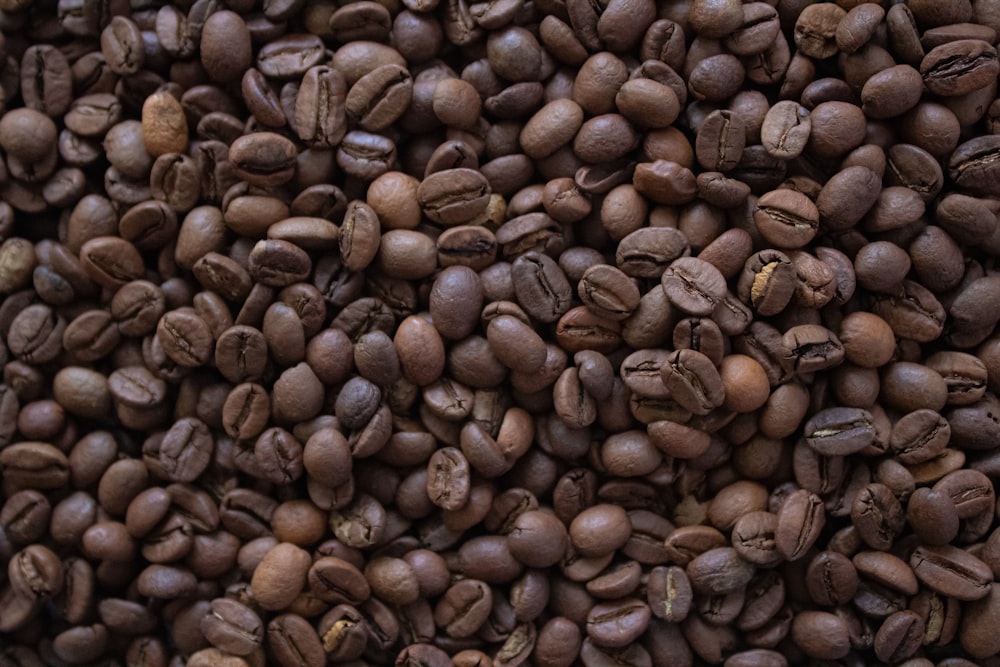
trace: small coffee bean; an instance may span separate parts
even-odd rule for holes
[[[169,153],[183,153],[188,145],[188,127],[186,118],[180,103],[175,97],[165,91],[149,96],[142,106],[142,136],[146,151],[154,157]]]
[[[778,519],[775,535],[775,543],[779,551],[789,560],[795,560],[803,556],[810,546],[814,544],[825,524],[825,515],[822,502],[815,494],[803,489],[792,493],[785,501],[778,512]]]

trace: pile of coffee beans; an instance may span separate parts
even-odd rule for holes
[[[257,667],[561,667],[814,666],[997,667],[1000,663],[1000,529],[995,481],[1000,475],[1000,60],[1000,0],[360,0],[0,0],[0,666]]]

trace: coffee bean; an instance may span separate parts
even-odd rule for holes
[[[614,648],[627,646],[645,631],[650,617],[650,608],[639,600],[627,598],[621,601],[595,605],[589,612],[587,620],[587,634],[597,644]]]
[[[578,286],[578,292],[585,305],[598,314],[613,320],[619,320],[627,318],[639,304],[640,294],[634,283],[622,271],[608,265],[599,265],[589,268],[583,275]]]
[[[151,95],[142,105],[142,137],[147,152],[154,157],[169,153],[183,153],[188,145],[188,127],[184,113],[179,101],[167,92]]]
[[[821,454],[831,456],[842,456],[857,452],[869,446],[875,439],[875,429],[871,414],[864,410],[851,408],[830,408],[814,415],[804,426],[804,436],[808,444]]]
[[[852,522],[864,542],[876,549],[888,548],[901,530],[904,522],[903,511],[898,501],[886,486],[875,483],[866,486],[858,492],[851,509]]]
[[[920,72],[928,89],[937,94],[953,96],[965,94],[979,86],[979,81],[989,78],[999,67],[995,50],[987,43],[977,40],[959,40],[938,46],[930,50],[920,63]]]
[[[948,546],[921,546],[916,549],[910,558],[910,564],[920,581],[931,588],[945,595],[962,600],[977,600],[989,594],[992,574],[982,561],[956,547]]]
[[[101,34],[101,49],[110,70],[114,73],[124,75],[133,74],[140,70],[145,63],[145,49],[140,30],[135,23],[125,17],[115,16]]]
[[[318,65],[308,69],[303,77],[295,99],[294,124],[299,138],[310,145],[321,146],[335,146],[344,138],[346,131],[346,100],[347,92],[346,83],[343,76],[337,69],[322,65]]]
[[[293,143],[283,136],[269,132],[261,132],[250,135],[245,135],[234,141],[229,150],[229,158],[235,168],[236,174],[251,184],[261,187],[280,185],[291,179],[294,173],[297,150]]]
[[[662,379],[671,397],[681,405],[695,414],[704,415],[721,405],[725,397],[724,387],[717,370],[709,358],[702,353],[692,350],[677,350],[668,357],[661,370]]]
[[[761,235],[774,246],[780,248],[796,248],[804,246],[812,240],[818,230],[819,222],[819,214],[816,207],[809,198],[802,194],[790,189],[780,189],[766,193],[758,199],[757,207],[754,213],[754,220]]]
[[[693,315],[703,316],[710,314],[725,292],[725,280],[716,268],[703,260],[681,257],[674,261],[663,273],[661,283],[667,297],[673,305]]]
[[[263,637],[263,627],[258,616],[250,609],[234,600],[223,598],[212,600],[210,613],[201,620],[201,627],[207,639],[216,647],[236,655],[246,655],[261,645]]]
[[[803,489],[792,494],[785,500],[777,514],[778,518],[775,534],[775,544],[783,556],[789,560],[795,560],[803,556],[810,546],[814,544],[825,524],[822,502],[816,495]]]
[[[314,667],[321,666],[325,661],[324,648],[315,630],[309,622],[299,615],[291,614],[283,614],[276,617],[269,622],[267,632],[268,642],[280,664],[292,664],[297,663]]]
[[[248,27],[241,17],[234,12],[225,10],[212,13],[203,24],[200,43],[200,60],[206,71],[213,80],[221,82],[230,82],[240,78],[252,63],[251,36]]]
[[[72,75],[68,59],[61,51],[51,44],[35,44],[28,47],[24,52],[20,62],[20,88],[25,107],[32,109],[51,116],[59,116],[65,113],[72,100]],[[11,71],[16,76],[16,70]]]
[[[491,191],[489,184],[481,173],[468,169],[450,169],[435,173],[424,179],[418,189],[417,196],[425,214],[433,221],[450,226],[467,223],[485,211]]]

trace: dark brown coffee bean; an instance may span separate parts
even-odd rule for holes
[[[59,49],[50,44],[36,44],[30,46],[25,50],[21,59],[20,76],[21,95],[26,107],[54,117],[60,116],[66,112],[72,100],[72,76],[68,60]],[[16,75],[17,70],[11,70]]]
[[[314,35],[296,34],[272,41],[261,48],[257,55],[257,65],[261,72],[270,77],[281,79],[291,78],[303,74],[323,58],[323,46],[321,40]]]
[[[761,134],[761,141],[768,154],[779,159],[792,159],[801,154],[807,144],[811,129],[811,123],[808,110],[796,102],[789,100],[783,100],[772,106],[767,112],[760,130]]]
[[[758,199],[757,206],[754,213],[754,220],[760,233],[767,242],[778,248],[799,248],[809,243],[818,231],[819,223],[819,213],[814,203],[806,196],[793,190],[783,188],[766,193]]]
[[[629,277],[617,268],[604,264],[590,267],[583,275],[577,289],[581,299],[586,306],[601,316],[614,320],[626,319],[638,306],[640,295],[637,287]]]
[[[444,448],[436,451],[428,462],[427,492],[432,502],[446,510],[458,510],[468,501],[470,488],[469,471],[469,464],[460,450],[453,448]]]
[[[826,551],[818,554],[810,561],[806,575],[806,586],[812,600],[818,604],[826,606],[834,606],[845,603],[854,597],[858,586],[858,574],[850,559],[839,553],[831,551]]]
[[[405,110],[412,94],[412,80],[407,70],[397,65],[389,64],[376,68],[361,78],[352,86],[345,99],[344,106],[348,118],[354,121],[363,129],[371,131],[381,130],[393,123]]]
[[[145,63],[145,49],[141,33],[137,25],[127,18],[120,16],[115,16],[101,34],[101,50],[110,70],[114,73],[124,75],[133,74],[142,68]]]
[[[874,641],[874,647],[876,655],[880,659],[890,661],[897,661],[913,655],[921,645],[924,632],[924,622],[917,614],[911,611],[902,611],[889,616],[881,625]]]
[[[268,644],[280,665],[300,665],[308,667],[321,667],[325,662],[326,656],[323,645],[316,631],[308,621],[298,614],[282,614],[269,621],[267,630]]]
[[[212,600],[210,613],[201,620],[201,627],[207,639],[218,648],[234,655],[248,655],[261,645],[263,638],[263,626],[258,616],[250,609],[234,600],[223,598]]]
[[[948,164],[949,174],[961,188],[974,195],[981,196],[992,196],[995,192],[992,179],[995,173],[993,165],[993,157],[1000,148],[990,135],[971,139],[960,145],[951,156]]]
[[[726,172],[736,167],[740,162],[746,137],[746,133],[741,118],[729,111],[714,111],[704,119],[698,130],[695,147],[698,163],[707,170]]]
[[[792,494],[785,500],[777,514],[778,520],[775,532],[775,543],[779,551],[789,560],[795,560],[802,557],[818,538],[820,532],[825,524],[825,515],[822,500],[814,494],[803,489]]]
[[[497,253],[497,240],[493,232],[483,227],[460,225],[444,231],[437,239],[438,263],[444,267],[456,265],[467,266],[474,270],[482,271],[498,265],[494,264]]]
[[[869,412],[861,409],[840,407],[823,410],[812,417],[805,425],[803,434],[807,443],[819,453],[828,456],[844,456],[861,451],[873,442],[876,434],[873,418]]]
[[[681,257],[674,261],[663,273],[661,282],[664,292],[671,303],[684,311],[697,316],[708,316],[725,294],[725,280],[716,268],[707,262],[696,258]]]
[[[587,618],[587,634],[596,644],[612,648],[628,646],[646,630],[650,616],[650,609],[645,603],[633,598],[626,598],[619,601],[597,604],[589,612]]]
[[[692,603],[692,590],[687,576],[682,568],[675,566],[666,567],[661,566],[653,568],[650,572],[647,584],[647,597],[650,609],[654,616],[672,622],[680,622],[684,620],[690,611]]]
[[[782,339],[783,344],[789,352],[787,362],[791,368],[800,373],[830,368],[839,365],[844,357],[844,349],[842,344],[835,333],[819,325],[800,325],[787,330]]]
[[[818,611],[807,611],[795,616],[791,628],[791,636],[793,640],[803,652],[812,657],[820,659],[837,659],[833,656],[845,656],[850,650],[850,640],[847,624],[837,616],[831,613]]]
[[[186,418],[176,422],[163,436],[150,438],[143,446],[143,459],[155,475],[171,481],[192,482],[205,470],[211,459],[215,444],[207,425],[195,418]]]
[[[571,304],[572,291],[565,274],[556,262],[546,255],[534,252],[528,252],[516,259],[511,266],[511,278],[518,301],[530,316],[542,322],[549,323],[558,319],[567,312]]]
[[[671,228],[645,228],[635,230],[622,239],[616,252],[616,265],[627,275],[638,278],[656,278],[661,276],[669,264],[687,251],[688,247],[687,240],[681,232]]]
[[[919,546],[910,557],[910,564],[919,580],[927,586],[947,596],[963,600],[975,600],[989,595],[992,573],[984,563],[966,552],[953,546]]]
[[[448,636],[458,638],[471,636],[487,621],[492,604],[492,596],[490,588],[483,582],[472,579],[466,579],[451,586],[437,603],[434,612],[434,620],[436,625],[446,632]]]
[[[696,593],[716,595],[723,595],[743,588],[753,576],[754,570],[753,565],[742,560],[734,549],[725,547],[707,550],[694,558],[686,565],[686,573],[693,589]]]
[[[993,489],[986,476],[976,470],[959,470],[946,475],[934,485],[933,490],[945,494],[950,497],[960,518],[969,519],[984,512],[989,513],[994,503],[995,496]]]
[[[725,397],[725,391],[717,369],[708,357],[701,353],[693,350],[677,350],[668,357],[661,370],[663,382],[673,399],[695,414],[704,415],[721,405]]]
[[[751,306],[758,314],[766,316],[778,314],[787,306],[794,292],[795,286],[794,267],[790,259],[785,254],[775,250],[764,250],[753,255],[746,261],[738,283],[738,293],[741,301]]]
[[[769,512],[759,511],[748,511],[740,516],[733,525],[733,547],[743,559],[760,566],[772,566],[781,562],[783,557],[777,548],[775,540],[777,525],[777,516]]]
[[[920,72],[928,89],[934,94],[950,96],[962,95],[976,89],[996,74],[1000,70],[995,49],[987,43],[980,40],[971,39],[949,42],[930,50],[920,63]]]
[[[229,157],[235,168],[237,175],[253,185],[267,187],[283,184],[293,177],[297,150],[292,142],[283,136],[269,132],[259,132],[241,137],[230,146]]]
[[[205,364],[211,356],[213,349],[213,338],[207,324],[200,317],[190,310],[173,310],[163,315],[158,322],[156,335],[163,347],[164,352],[173,362],[185,367],[195,367]]]
[[[905,519],[900,503],[885,485],[874,483],[866,486],[857,493],[851,509],[852,522],[863,541],[874,549],[885,550],[889,548],[903,527]]]
[[[489,184],[481,173],[470,169],[449,169],[432,174],[422,181],[417,193],[418,199],[425,214],[433,221],[449,226],[467,223],[483,213],[486,209],[491,192]]]

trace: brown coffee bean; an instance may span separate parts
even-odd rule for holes
[[[664,292],[671,303],[688,313],[699,316],[710,315],[725,293],[725,280],[716,268],[707,262],[696,258],[681,257],[673,262],[663,273],[661,282]]]
[[[251,582],[254,598],[264,610],[279,610],[288,606],[301,591],[306,582],[306,577],[311,561],[309,553],[290,543],[280,543],[269,550],[254,570]]]
[[[772,106],[767,112],[760,130],[762,143],[769,155],[781,159],[792,159],[801,154],[807,144],[811,130],[811,123],[808,110],[794,101],[788,100],[783,100]]]
[[[746,134],[742,121],[739,116],[730,111],[713,111],[704,120],[698,130],[695,147],[698,163],[707,170],[726,172],[736,167],[740,162],[746,138]]]
[[[822,501],[814,494],[803,489],[792,494],[785,500],[777,514],[778,518],[775,534],[775,543],[779,551],[789,560],[795,560],[805,555],[806,551],[814,544],[825,524],[825,516]]]
[[[980,40],[970,39],[950,42],[931,49],[920,63],[920,72],[928,89],[934,94],[950,96],[962,95],[976,89],[1000,70],[995,49],[989,44]]]
[[[806,196],[793,190],[783,188],[766,193],[759,198],[754,213],[754,220],[760,233],[768,243],[777,248],[800,248],[809,243],[818,231],[819,223],[819,212],[814,203]]]
[[[850,651],[849,631],[845,622],[837,616],[831,613],[818,611],[807,611],[795,616],[791,625],[791,635],[793,640],[803,652],[812,657],[822,659],[837,659],[833,656],[844,656]]]
[[[142,136],[146,151],[154,157],[169,153],[184,153],[188,145],[188,127],[186,118],[180,103],[173,95],[161,91],[148,97],[142,106]]]
[[[206,71],[212,79],[221,82],[230,82],[240,78],[252,63],[251,35],[244,20],[234,12],[225,10],[212,13],[204,23],[201,33],[200,48],[200,60]]]
[[[956,547],[950,546],[919,546],[910,557],[910,564],[919,580],[927,586],[947,596],[963,600],[976,600],[989,595],[992,572],[979,559]]]
[[[672,398],[681,405],[695,414],[704,415],[723,404],[725,390],[717,369],[708,357],[701,353],[693,350],[677,350],[668,357],[661,371],[663,381]]]
[[[740,275],[738,285],[739,299],[753,308],[761,315],[774,315],[780,312],[789,304],[795,288],[794,269],[791,261],[785,254],[775,250],[765,250],[752,255],[746,262]]]
[[[888,549],[904,526],[905,519],[900,503],[885,485],[874,483],[866,486],[857,493],[851,509],[852,522],[864,542],[875,549]]]
[[[646,630],[651,613],[649,607],[638,599],[626,598],[619,601],[597,604],[589,612],[587,618],[587,634],[596,644],[612,648],[628,646]]]
[[[236,655],[248,655],[261,645],[263,638],[263,627],[259,618],[252,610],[234,600],[223,598],[212,600],[210,613],[201,620],[201,627],[207,639],[217,648]]]
[[[430,175],[421,182],[417,192],[418,199],[425,214],[433,221],[449,226],[467,223],[483,213],[488,205],[491,189],[485,177],[479,172],[469,169],[448,169]]]
[[[290,140],[279,134],[268,132],[260,132],[238,138],[230,147],[229,158],[235,168],[235,173],[252,185],[260,187],[270,187],[288,182],[294,174],[296,157],[299,152]]]
[[[435,452],[428,462],[427,491],[429,498],[437,505],[447,510],[458,510],[468,501],[470,488],[469,469],[469,464],[460,450],[453,448],[443,448]]]
[[[624,545],[628,538],[631,528],[624,510],[618,506],[602,504],[583,511],[570,523],[569,534],[573,546],[583,557],[597,557],[605,555]]]

